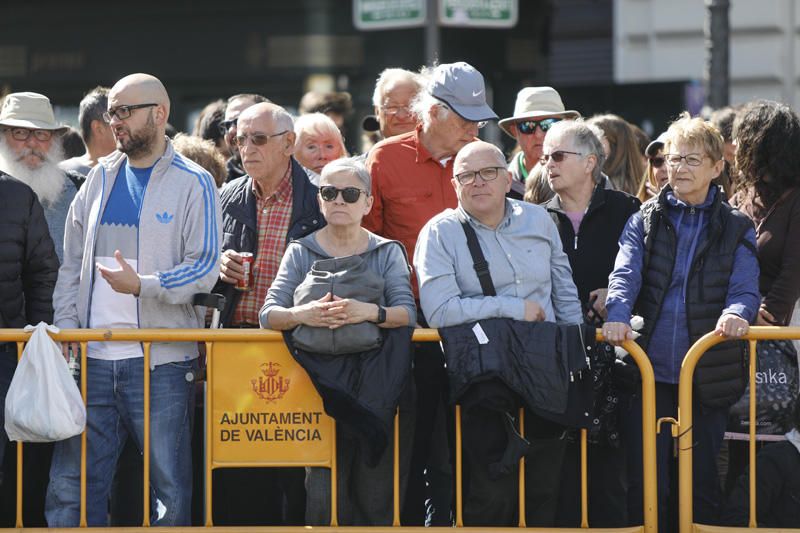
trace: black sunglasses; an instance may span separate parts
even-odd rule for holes
[[[561,118],[547,118],[539,120],[528,120],[516,123],[517,130],[522,134],[534,134],[538,125],[543,132],[547,132],[553,125],[562,120]]]
[[[334,186],[328,185],[320,187],[319,192],[321,198],[327,202],[331,202],[335,200],[340,192],[344,201],[351,204],[357,202],[361,194],[369,195],[368,191],[363,190],[356,187],[346,187],[342,189],[337,188]]]
[[[662,167],[665,162],[665,158],[663,157],[650,157],[649,160],[650,163],[653,168],[658,168]]]

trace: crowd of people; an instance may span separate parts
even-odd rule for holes
[[[346,93],[307,93],[297,117],[260,94],[239,94],[207,104],[190,134],[170,131],[170,97],[160,79],[139,73],[90,91],[80,103],[79,126],[85,153],[67,153],[67,126],[57,123],[48,97],[30,91],[7,94],[0,110],[0,292],[0,327],[15,328],[44,321],[62,328],[202,328],[206,310],[192,306],[195,293],[223,293],[222,327],[279,329],[337,421],[338,523],[342,525],[386,525],[392,523],[393,414],[399,409],[401,520],[404,525],[452,526],[454,518],[454,403],[462,406],[464,521],[467,526],[512,526],[518,522],[518,463],[526,458],[526,523],[538,527],[576,527],[580,524],[579,429],[588,429],[589,524],[614,529],[643,522],[641,384],[635,363],[615,346],[637,338],[655,370],[657,417],[677,417],[677,384],[683,357],[694,342],[710,331],[727,338],[701,359],[694,377],[694,518],[704,524],[747,525],[747,459],[740,442],[723,446],[731,408],[742,400],[747,380],[745,336],[751,325],[790,325],[800,294],[800,120],[787,104],[763,100],[717,111],[707,119],[682,113],[655,139],[614,113],[585,118],[550,87],[521,88],[511,116],[500,119],[489,104],[482,74],[464,61],[409,70],[388,68],[377,78],[369,127],[380,139],[359,154],[349,154],[342,129],[353,103]],[[136,524],[144,432],[142,346],[137,342],[97,342],[88,344],[87,449],[87,520],[93,526]],[[203,523],[195,383],[203,358],[195,342],[152,344],[150,375],[150,475],[153,525],[180,526]],[[325,525],[331,520],[330,470],[318,468],[226,469],[214,471],[214,523],[221,525]],[[26,447],[26,525],[77,526],[79,521],[81,436],[52,444]],[[759,525],[800,528],[796,510],[800,420],[796,381],[776,423],[785,440],[762,447],[757,472]],[[665,424],[657,438],[659,530],[676,529],[675,441]],[[16,365],[16,344],[0,344],[0,398],[3,402]],[[494,120],[517,144],[511,155],[479,138],[481,127]],[[760,341],[758,359],[777,353],[797,369],[797,354],[791,341]],[[439,328],[443,343],[411,342],[417,327]],[[75,357],[80,346],[65,342],[64,357]],[[519,409],[525,410],[524,435],[519,432]],[[0,463],[8,443],[2,435]]]

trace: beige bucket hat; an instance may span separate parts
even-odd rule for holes
[[[0,126],[59,131],[65,130],[66,126],[57,123],[54,114],[50,101],[46,96],[31,92],[9,93],[5,98],[0,113]]]
[[[581,114],[574,110],[566,110],[560,96],[556,90],[551,87],[526,87],[519,91],[516,101],[513,116],[499,121],[498,125],[509,135],[514,137],[510,127],[515,122],[524,120],[558,116],[566,118],[580,118]]]

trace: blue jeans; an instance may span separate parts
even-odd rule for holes
[[[107,526],[109,494],[118,459],[128,435],[132,435],[138,447],[142,452],[144,415],[143,392],[143,358],[109,361],[89,358],[88,363],[87,433],[87,521],[89,526]],[[186,376],[197,367],[197,360],[159,365],[150,374],[150,468],[152,524],[160,526],[189,526],[191,521],[191,469],[190,426],[194,381]],[[80,436],[56,443],[52,463],[45,511],[49,527],[73,527],[79,524],[80,494]]]

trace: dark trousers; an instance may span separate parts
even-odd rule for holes
[[[444,356],[438,343],[414,343],[414,365],[413,374],[416,392],[416,420],[406,496],[401,519],[403,525],[414,526],[430,525],[439,526],[450,526],[452,522],[451,513],[453,498],[453,473],[451,455],[453,431],[452,410],[448,408],[447,387],[447,378],[444,366]]]
[[[604,444],[587,443],[587,478],[588,518],[590,527],[607,528],[620,528],[627,525],[627,479],[626,456],[624,446],[614,447]],[[567,444],[560,483],[559,508],[557,522],[558,527],[579,527],[581,518],[580,465],[580,442],[578,434],[575,439]]]
[[[519,472],[516,466],[503,475],[498,475],[489,465],[504,454],[508,444],[508,436],[502,414],[494,410],[475,405],[462,418],[464,480],[463,515],[465,526],[508,527],[517,525],[519,495],[518,486]],[[525,482],[526,518],[527,525],[533,527],[554,527],[559,493],[559,481],[566,443],[563,428],[551,422],[546,421],[526,411],[526,437],[531,445],[526,456]]]
[[[714,409],[704,407],[695,402],[693,408],[693,522],[713,525],[718,523],[718,516],[721,499],[721,490],[717,469],[717,458],[723,439],[728,416],[728,408]],[[641,396],[631,398],[628,412],[623,418],[623,433],[626,437],[629,479],[628,502],[629,523],[634,526],[643,524],[642,426]],[[676,441],[672,438],[670,425],[664,424],[657,436],[657,459],[659,531],[666,532],[677,530],[677,517],[669,505],[670,490],[676,470]],[[678,385],[662,383],[656,383],[656,418],[667,417],[677,417],[678,397]]]

